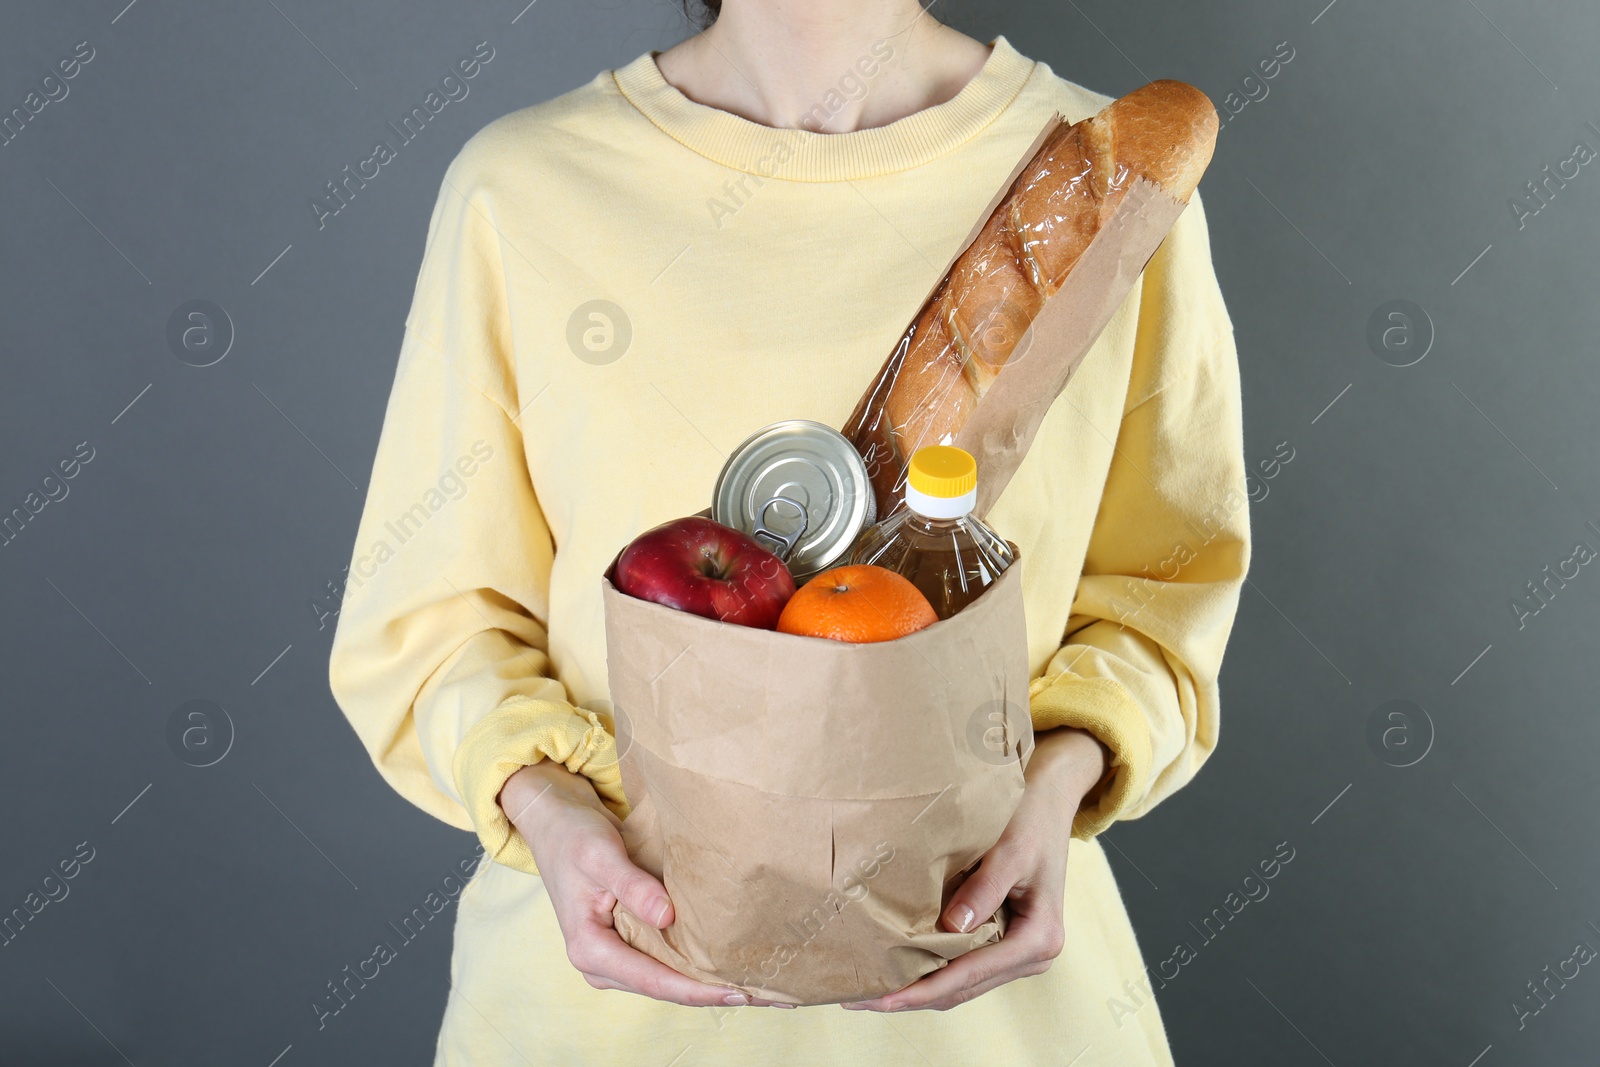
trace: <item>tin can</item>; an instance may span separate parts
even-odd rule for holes
[[[798,583],[845,560],[859,533],[877,519],[875,499],[863,460],[851,442],[829,426],[808,420],[786,420],[760,429],[732,451],[718,478],[713,492],[712,519],[748,533],[783,560]]]

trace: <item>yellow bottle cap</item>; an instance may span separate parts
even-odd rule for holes
[[[914,453],[909,463],[908,482],[911,487],[925,496],[946,499],[959,498],[975,490],[977,481],[977,469],[974,457],[963,449],[945,445],[936,445],[920,448]]]

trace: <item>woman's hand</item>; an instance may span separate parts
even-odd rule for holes
[[[773,1002],[753,999],[736,990],[697,982],[626,944],[613,928],[612,907],[618,900],[632,913],[660,929],[670,925],[675,916],[663,884],[630,861],[619,831],[621,821],[603,805],[588,779],[546,759],[516,772],[503,787],[499,800],[502,808],[529,844],[565,940],[569,960],[596,989],[619,989],[686,1006],[768,1005]]]
[[[1019,807],[1004,832],[954,896],[941,921],[948,930],[965,932],[995,913],[1003,900],[1010,899],[1012,918],[1001,941],[962,954],[945,967],[895,993],[864,1002],[842,1004],[847,1009],[885,1011],[952,1008],[1010,981],[1046,971],[1065,946],[1062,914],[1067,856],[1073,818],[1084,798],[1099,785],[1110,755],[1091,734],[1074,728],[1059,728],[1040,734],[1026,772],[1027,783]]]

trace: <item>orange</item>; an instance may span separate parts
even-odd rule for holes
[[[790,598],[777,623],[778,632],[860,643],[890,640],[915,632],[937,621],[937,616],[927,599],[909,580],[895,572],[875,565],[852,565],[831,569],[812,578]]]

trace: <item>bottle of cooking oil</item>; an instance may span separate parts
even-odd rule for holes
[[[910,460],[905,493],[906,507],[863,532],[853,548],[850,563],[873,564],[893,570],[910,580],[927,598],[940,620],[950,617],[977,598],[1014,560],[1010,545],[972,514],[977,498],[977,470],[974,456],[959,448],[938,444],[917,449]]]

